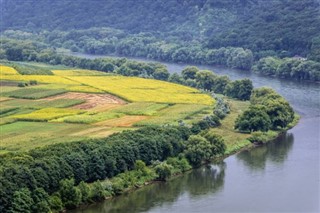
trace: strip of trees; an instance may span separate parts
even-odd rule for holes
[[[146,127],[133,131],[125,131],[103,139],[65,144],[58,144],[32,150],[28,152],[12,153],[1,156],[0,173],[0,211],[4,213],[23,212],[41,212],[60,211],[65,208],[71,209],[83,203],[93,202],[105,199],[105,197],[121,193],[125,189],[129,187],[136,187],[154,179],[165,180],[172,174],[186,171],[193,166],[198,166],[216,156],[223,155],[225,147],[222,137],[211,133],[199,135],[193,135],[192,128],[184,127],[161,127],[155,126],[153,127]],[[105,180],[112,177],[112,182]]]

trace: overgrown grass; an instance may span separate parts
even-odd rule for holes
[[[66,91],[62,89],[52,90],[47,89],[31,88],[25,88],[17,90],[16,90],[9,92],[3,93],[4,96],[7,96],[15,98],[30,99],[37,99],[49,97],[55,95],[61,94],[66,92]]]
[[[149,116],[157,114],[159,110],[161,110],[169,106],[169,104],[163,104],[148,102],[137,102],[135,103],[130,103],[126,105],[124,105],[119,108],[113,110],[111,111],[130,115],[149,115]]]
[[[23,108],[38,109],[51,107],[58,108],[62,108],[69,107],[86,102],[84,100],[74,99],[66,99],[46,100],[39,100],[19,99],[11,99],[13,100],[9,100],[3,103],[3,106],[8,107],[19,106],[19,108]]]
[[[83,112],[80,110],[71,109],[57,108],[46,108],[38,110],[27,114],[14,115],[10,117],[22,121],[47,121],[58,118],[66,116],[79,114]]]
[[[88,137],[77,136],[77,137],[72,136],[73,133],[84,130],[90,128],[86,125],[58,123],[34,122],[16,122],[11,124],[1,125],[1,140],[0,149],[4,151],[18,151],[29,150],[34,148],[56,143],[66,143],[80,140]]]
[[[211,131],[222,136],[223,136],[225,143],[227,147],[226,154],[230,154],[242,148],[251,144],[252,143],[246,139],[251,136],[250,135],[250,134],[241,133],[237,131],[234,129],[234,125],[235,121],[239,114],[240,114],[248,108],[250,103],[248,102],[240,101],[232,99],[227,99],[230,105],[230,112],[221,122],[221,126],[214,128],[209,131]]]
[[[200,114],[204,111],[205,111],[211,108],[210,107],[205,105],[189,104],[177,104],[170,106],[158,112],[157,115],[145,120],[139,122],[134,125],[136,126],[157,125],[169,124],[178,125],[178,121],[183,120],[187,120],[185,119],[192,121],[194,120],[193,116]]]
[[[55,122],[60,122],[73,123],[86,124],[95,123],[101,121],[107,120],[115,118],[118,118],[124,115],[120,113],[114,113],[110,112],[106,111],[108,112],[95,113],[93,114],[89,113],[77,115],[69,116],[62,118],[54,120],[52,121]]]
[[[113,74],[112,74],[100,71],[92,70],[72,69],[74,70],[53,70],[54,75],[63,76],[100,76],[111,75],[115,75]]]

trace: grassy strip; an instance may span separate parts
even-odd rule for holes
[[[107,120],[115,118],[118,118],[124,115],[120,113],[116,113],[108,112],[109,111],[105,112],[93,114],[88,113],[84,114],[68,116],[66,117],[54,120],[51,122],[58,122],[73,123],[86,124],[95,123],[100,121]]]
[[[112,110],[114,112],[122,113],[128,115],[149,115],[149,116],[157,114],[158,111],[168,107],[170,105],[166,104],[161,104],[149,102],[138,102],[134,103],[130,103],[119,108]]]
[[[62,108],[69,107],[80,104],[85,102],[84,100],[76,99],[58,99],[49,101],[47,100],[38,100],[20,99],[13,99],[5,102],[1,105],[9,107],[20,106],[20,108],[33,109],[38,109],[51,107],[58,108]]]
[[[172,106],[170,106],[162,110],[157,113],[157,116],[152,117],[149,119],[141,121],[135,124],[134,126],[141,126],[156,125],[171,124],[178,125],[178,121],[183,120],[192,120],[195,115],[201,113],[209,108],[211,108],[206,105],[188,104],[176,104]]]
[[[15,115],[11,116],[11,118],[14,118],[20,121],[48,121],[54,119],[71,115],[75,115],[81,113],[82,113],[82,111],[73,109],[55,108],[45,108],[27,114]]]
[[[21,89],[10,92],[4,93],[3,95],[15,98],[30,99],[37,99],[49,97],[55,95],[61,94],[66,92],[66,91],[62,89],[52,90],[47,89],[31,88],[23,88],[25,89]]]

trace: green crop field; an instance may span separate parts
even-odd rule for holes
[[[196,89],[184,86],[156,80],[111,75],[106,73],[92,70],[71,70],[65,67],[33,63],[19,62],[9,64],[8,66],[0,65],[0,81],[1,85],[0,98],[0,127],[1,135],[0,154],[12,151],[27,150],[37,147],[55,143],[65,143],[93,137],[105,137],[110,134],[128,129],[135,129],[141,126],[158,124],[162,125],[166,124],[177,125],[182,120],[187,124],[200,120],[206,115],[212,113],[214,103],[214,99]],[[24,83],[24,87],[17,87],[22,82]],[[30,85],[30,81],[36,81],[36,84]]]

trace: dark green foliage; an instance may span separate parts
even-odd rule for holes
[[[210,132],[204,134],[204,138],[206,138],[210,143],[212,147],[211,148],[212,154],[216,156],[218,155],[222,155],[225,151],[226,149],[226,145],[225,145],[223,137],[214,133]]]
[[[245,111],[242,115],[238,117],[235,123],[235,129],[237,129],[241,131],[250,131],[248,132],[257,131],[268,131],[271,127],[271,121],[267,113],[266,114],[266,109],[264,106],[260,105],[253,105],[255,106],[250,106],[248,110]]]
[[[32,192],[32,196],[34,204],[33,204],[32,208],[32,212],[37,213],[47,213],[51,212],[50,209],[49,196],[47,192],[42,188],[37,188]]]
[[[275,130],[285,128],[293,121],[294,117],[294,112],[292,108],[287,101],[273,90],[269,88],[261,88],[253,90],[251,97],[251,104],[248,110],[238,117],[235,123],[235,128],[241,131],[261,131],[265,132],[271,129]]]
[[[128,54],[128,52],[135,52],[136,56],[157,55],[161,60],[166,59],[168,46],[164,41],[173,41],[172,47],[172,57],[174,61],[189,60],[191,56],[196,59],[201,58],[201,51],[204,47],[212,49],[223,47],[243,47],[253,50],[258,57],[271,51],[280,54],[292,55],[301,54],[305,55],[312,46],[310,45],[320,30],[320,20],[318,14],[319,4],[318,0],[306,0],[302,1],[290,0],[275,0],[267,2],[263,0],[237,1],[204,0],[194,1],[183,1],[173,0],[165,4],[160,0],[151,1],[140,0],[134,4],[129,0],[119,2],[114,0],[106,2],[94,1],[94,4],[84,0],[70,3],[62,1],[51,1],[47,0],[18,4],[13,1],[5,0],[3,4],[3,30],[10,29],[24,29],[30,31],[48,30],[53,32],[46,37],[46,41],[74,50],[83,49],[88,52],[99,54],[117,52],[121,54]],[[245,61],[246,53],[241,51],[231,57]],[[25,33],[20,36],[27,40],[33,37],[29,33]],[[19,59],[19,50],[8,54]],[[179,43],[183,43],[187,48],[175,48]],[[90,26],[92,33],[83,34]],[[56,30],[70,31],[67,34]],[[81,41],[75,41],[75,38],[81,38]],[[157,44],[164,47],[157,49]],[[246,65],[248,63],[241,63],[240,66]],[[104,28],[103,32],[98,30]]]
[[[193,66],[189,66],[183,69],[181,75],[182,73],[182,76],[185,80],[190,79],[194,79],[196,78],[196,74],[200,71],[199,70],[197,67]]]
[[[145,166],[135,160],[142,160],[150,165],[152,161],[158,160],[162,161],[169,157],[176,156],[183,151],[183,141],[187,140],[190,134],[190,130],[186,127],[158,127],[145,127],[135,131],[126,131],[116,134],[104,139],[65,144],[59,144],[32,150],[30,152],[13,155],[3,156],[0,165],[0,210],[5,213],[12,207],[13,199],[13,194],[21,188],[28,188],[33,195],[40,187],[50,194],[59,190],[59,195],[55,196],[51,196],[48,202],[52,210],[58,210],[63,207],[72,208],[76,207],[79,203],[88,201],[88,195],[82,192],[88,188],[82,184],[76,188],[75,182],[80,183],[81,181],[92,182],[99,180],[103,180],[107,177],[113,177],[122,172],[136,168],[138,176],[145,177],[153,177]],[[101,187],[91,188],[96,192],[91,192],[90,199],[98,200],[103,198]],[[130,185],[128,181],[120,182],[114,186],[120,192],[126,184]],[[38,209],[46,209],[46,202],[38,202]],[[43,201],[47,200],[45,195],[37,192],[37,197],[43,197]],[[93,197],[92,193],[97,195]]]
[[[201,164],[205,159],[206,161],[208,160],[213,156],[212,149],[211,151],[212,146],[209,141],[208,141],[204,138],[198,135],[192,135],[188,140],[185,145],[186,146],[185,155],[191,165],[196,167],[201,165]]]
[[[245,79],[241,80],[237,80],[228,84],[224,92],[227,96],[241,100],[249,100],[253,89],[252,81],[249,79]]]
[[[318,62],[307,60],[303,58],[287,58],[281,59],[273,57],[266,57],[268,58],[263,58],[259,60],[253,68],[254,71],[265,75],[272,75],[277,76],[283,78],[290,78],[298,80],[302,80],[319,81],[320,79],[320,63]]]
[[[30,213],[34,211],[32,211],[32,207],[34,204],[33,199],[32,199],[30,190],[27,188],[22,188],[14,193],[12,202],[10,210],[7,212],[14,213]]]

